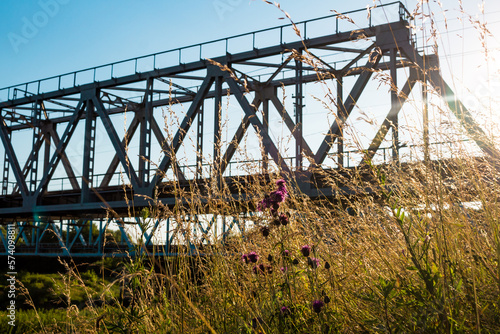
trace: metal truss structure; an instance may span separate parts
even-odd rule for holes
[[[241,142],[250,128],[261,137],[263,152],[261,167],[263,174],[272,165],[284,175],[300,174],[305,181],[299,185],[308,196],[329,193],[330,189],[315,189],[307,179],[310,169],[323,166],[327,157],[335,150],[336,166],[346,167],[343,128],[374,73],[387,72],[394,87],[390,93],[390,109],[378,131],[365,151],[368,158],[373,158],[388,133],[392,134],[392,158],[397,160],[399,153],[398,114],[417,81],[423,82],[434,88],[441,95],[469,135],[485,153],[497,156],[494,146],[483,140],[483,133],[472,116],[441,77],[437,55],[422,55],[415,45],[409,23],[411,16],[399,1],[373,9],[396,14],[396,20],[375,25],[373,12],[364,28],[354,27],[342,30],[344,15],[334,15],[204,43],[61,75],[0,90],[4,102],[0,103],[0,136],[4,152],[2,190],[0,198],[0,216],[3,222],[16,222],[19,232],[16,241],[36,254],[66,255],[80,253],[101,255],[105,229],[115,220],[104,218],[107,207],[125,216],[132,197],[136,207],[149,207],[152,198],[170,206],[175,205],[175,197],[157,194],[155,190],[173,180],[179,185],[207,181],[204,169],[209,164],[211,178],[227,177]],[[336,117],[316,150],[303,137],[304,86],[319,81],[328,81],[336,85]],[[276,111],[293,138],[293,158],[285,157],[276,138],[270,132],[269,114]],[[223,140],[224,100],[231,99],[243,113],[236,131]],[[112,153],[103,173],[96,172],[104,163],[96,159],[97,133],[104,133]],[[177,156],[190,133],[194,133],[191,154],[197,161],[188,174]],[[165,133],[161,120],[170,118],[160,113],[162,106],[172,110],[181,105],[185,108],[177,115],[177,131]],[[57,237],[57,251],[46,253],[39,248],[48,229]],[[281,98],[280,89],[292,86],[294,107],[292,115]],[[133,114],[123,134],[114,117]],[[342,61],[329,61],[318,54],[335,51],[343,56]],[[398,69],[407,69],[409,73],[402,88],[398,88]],[[138,139],[138,153],[130,154],[129,143]],[[164,153],[158,163],[153,162],[155,146]],[[354,16],[361,13],[366,21],[366,9],[345,13]],[[88,223],[90,238],[85,240],[82,231]],[[115,222],[124,236],[123,218]],[[347,79],[355,81],[349,92],[344,83]],[[209,130],[213,135],[209,151],[206,138]],[[92,239],[92,229],[99,227],[98,238]],[[126,248],[131,246],[131,241],[124,237]],[[79,146],[68,152],[76,140]],[[205,157],[208,151],[212,156],[208,163]],[[5,247],[5,231],[1,233]],[[123,188],[124,181],[132,186]],[[21,154],[27,159],[21,164]]]
[[[248,216],[234,217],[230,219],[215,216],[207,217],[195,216],[182,217],[182,222],[170,217],[163,220],[157,219],[130,218],[120,219],[111,218],[71,219],[16,222],[17,233],[14,240],[16,256],[46,256],[51,257],[60,256],[83,257],[121,257],[142,255],[167,256],[174,256],[180,253],[185,254],[199,252],[208,245],[224,241],[232,230],[238,229],[240,233],[246,228]],[[8,240],[3,231],[0,235],[2,247],[8,250]],[[129,226],[137,226],[136,231],[130,231]],[[117,226],[116,230],[109,229],[113,226]],[[2,255],[7,255],[5,250]]]

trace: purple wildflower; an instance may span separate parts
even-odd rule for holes
[[[312,246],[307,245],[303,245],[301,249],[301,254],[302,252],[303,256],[308,257],[310,255],[311,247]]]
[[[312,302],[312,307],[315,313],[320,313],[322,309],[324,306],[324,302],[320,300],[316,300]]]
[[[258,261],[259,257],[259,255],[255,252],[254,251],[247,254],[247,255],[250,262],[255,263]]]
[[[271,192],[270,197],[273,202],[274,203],[278,204],[284,202],[287,196],[287,192],[286,189],[280,190],[279,188],[278,190]]]
[[[271,199],[269,196],[270,195],[266,195],[263,200],[261,200],[258,204],[258,210],[261,211],[265,210],[266,209],[271,207],[272,206]]]
[[[284,250],[283,252],[283,256],[287,258],[291,255],[290,254],[289,250]]]
[[[281,272],[286,273],[288,269],[287,267],[282,267],[280,268]]]
[[[276,182],[278,189],[265,196],[263,200],[258,203],[257,208],[260,212],[268,208],[270,209],[272,214],[276,214],[279,207],[280,203],[284,202],[288,195],[288,192],[286,188],[286,182],[281,179]]]

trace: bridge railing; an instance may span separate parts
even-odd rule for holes
[[[411,15],[400,1],[397,1],[378,6],[341,13],[294,23],[301,33],[300,38],[296,33],[292,24],[287,24],[210,41],[133,58],[41,79],[7,87],[0,89],[0,101],[13,100],[22,97],[40,94],[112,79],[123,76],[170,67],[249,50],[251,45],[252,50],[277,45],[283,45],[314,37],[362,28],[370,28],[376,25],[385,23],[411,19]]]

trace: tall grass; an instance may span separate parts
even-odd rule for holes
[[[38,332],[141,333],[157,332],[174,333],[405,333],[500,332],[500,254],[498,161],[489,158],[478,158],[475,153],[462,150],[454,152],[455,159],[416,162],[406,165],[396,162],[385,165],[376,165],[367,159],[365,167],[348,170],[315,170],[316,179],[331,190],[333,197],[310,198],[299,191],[293,175],[286,175],[286,184],[280,181],[283,175],[278,170],[261,177],[234,179],[232,184],[212,182],[203,187],[173,188],[180,206],[153,208],[148,214],[150,218],[177,217],[177,228],[190,237],[194,216],[207,213],[220,217],[235,217],[250,224],[242,231],[204,245],[193,238],[194,249],[179,248],[179,256],[167,259],[153,259],[144,255],[124,261],[121,278],[114,283],[124,287],[121,296],[113,301],[105,300],[103,305],[88,304],[86,313],[70,306],[67,311],[69,320],[64,325],[39,323]],[[301,60],[314,65],[317,59],[307,53]],[[237,200],[231,194],[230,187],[244,195]],[[346,192],[345,187],[358,190],[356,196]],[[261,171],[255,166],[252,174],[258,175]],[[77,277],[77,273],[68,267],[68,273]],[[335,99],[326,99],[326,103],[335,103]]]

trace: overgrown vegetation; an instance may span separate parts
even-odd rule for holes
[[[498,162],[493,157],[479,158],[461,149],[453,160],[425,161],[405,165],[396,161],[383,167],[368,160],[362,168],[348,170],[312,170],[321,184],[328,186],[333,196],[310,198],[299,192],[294,175],[284,175],[278,171],[267,175],[270,181],[257,178],[252,182],[240,181],[230,185],[254,196],[248,201],[235,201],[227,184],[214,182],[205,188],[173,189],[179,201],[186,204],[172,208],[160,207],[143,210],[144,218],[175,217],[179,224],[176,228],[189,234],[193,221],[185,218],[208,212],[219,217],[238,217],[241,221],[252,222],[245,231],[202,247],[194,240],[195,249],[184,249],[175,259],[163,260],[143,256],[124,260],[118,280],[109,283],[89,273],[79,273],[69,264],[62,282],[27,274],[19,279],[28,290],[33,310],[18,312],[18,323],[23,324],[26,332],[148,333],[153,332],[176,333],[421,333],[481,332],[492,333],[500,331],[500,208],[498,204],[500,193]],[[46,311],[37,309],[46,305],[46,296],[38,294],[39,283],[60,295],[65,308]],[[356,196],[345,192],[345,187],[358,190]],[[76,307],[77,301],[85,302],[83,307]],[[259,212],[242,217],[241,213]]]

